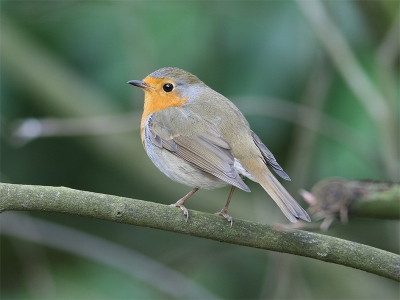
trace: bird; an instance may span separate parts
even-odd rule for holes
[[[179,68],[171,67],[165,67],[154,71],[142,80],[129,80],[129,84],[141,88],[144,92],[144,104],[140,132],[142,144],[149,157],[158,169],[172,180],[193,188],[189,193],[170,206],[181,208],[188,221],[189,213],[184,203],[187,199],[200,189],[212,189],[231,185],[231,189],[225,205],[217,214],[229,221],[232,227],[233,219],[228,213],[228,209],[235,187],[250,193],[249,188],[242,179],[247,178],[253,181],[259,183],[275,202],[290,222],[295,223],[300,219],[310,222],[310,217],[306,212],[287,191],[270,171],[269,167],[282,178],[291,181],[289,177],[278,163],[270,150],[266,147],[258,136],[250,129],[250,125],[238,108],[228,99],[208,86],[193,74]]]

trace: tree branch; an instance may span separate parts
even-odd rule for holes
[[[359,269],[395,280],[400,281],[400,256],[389,252],[368,246],[332,237],[304,231],[285,228],[278,226],[264,225],[236,219],[233,227],[221,217],[197,211],[190,211],[189,221],[185,223],[185,218],[179,209],[160,204],[139,200],[76,190],[63,187],[56,187],[20,185],[0,183],[0,212],[15,210],[20,211],[40,211],[70,214],[159,229],[201,237],[223,242],[303,256]]]
[[[310,204],[310,210],[312,214],[319,214],[324,217],[340,215],[341,219],[345,218],[347,221],[347,213],[351,216],[382,219],[400,219],[400,184],[374,181],[347,180],[340,178],[329,178],[319,182],[312,187],[311,193],[304,191],[302,193],[303,198]]]

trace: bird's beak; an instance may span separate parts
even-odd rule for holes
[[[146,89],[150,87],[144,82],[139,80],[131,80],[126,83],[139,87],[143,89]]]

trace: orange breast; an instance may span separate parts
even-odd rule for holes
[[[162,86],[166,83],[171,81],[166,79],[160,78],[147,77],[143,80],[148,86],[153,87],[144,90],[145,93],[144,108],[141,121],[141,135],[142,143],[145,149],[144,134],[145,122],[148,116],[156,112],[166,108],[173,107],[178,107],[182,105],[187,102],[188,98],[180,98],[175,90],[168,93],[162,90]]]

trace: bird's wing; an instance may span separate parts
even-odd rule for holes
[[[229,143],[212,128],[212,126],[206,123],[194,115],[177,120],[179,116],[166,118],[160,114],[155,118],[151,118],[146,129],[149,130],[150,137],[153,144],[159,148],[163,148],[186,161],[197,168],[205,172],[209,173],[222,180],[245,191],[249,192],[251,191],[234,168],[234,158],[231,152]],[[187,128],[192,128],[194,132],[188,133]]]
[[[259,137],[253,132],[251,132],[254,142],[261,152],[262,155],[266,164],[270,166],[280,177],[286,180],[291,180],[289,176],[285,173],[281,166],[278,163],[270,150],[264,145]]]

